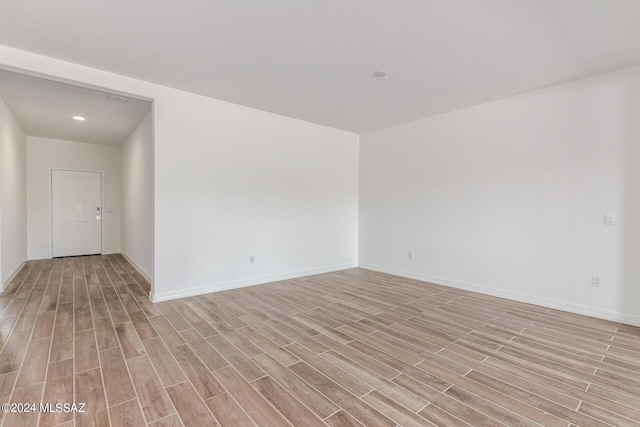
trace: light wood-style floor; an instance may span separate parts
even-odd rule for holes
[[[145,426],[287,426],[380,426],[471,425],[475,426],[522,425],[565,426],[640,425],[640,328],[636,328],[360,269],[322,275],[153,304],[146,297],[150,287],[121,256],[96,256],[29,262],[19,274],[13,291],[0,297],[0,403],[86,403],[85,413],[20,413],[1,414],[3,426]]]

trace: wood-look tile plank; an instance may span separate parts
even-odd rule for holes
[[[194,328],[205,338],[211,336],[215,335],[218,333],[216,329],[209,324],[199,316],[194,311],[189,308],[180,311],[180,313],[191,325]]]
[[[374,388],[352,375],[348,372],[332,364],[328,361],[296,343],[286,346],[287,350],[306,363],[326,376],[331,379],[354,395],[360,397],[374,389]]]
[[[118,337],[113,326],[109,317],[102,317],[94,319],[95,330],[96,338],[98,345],[98,349],[102,350],[115,347],[119,345]]]
[[[73,324],[65,324],[55,326],[51,350],[50,361],[53,362],[73,358]]]
[[[228,393],[224,393],[209,399],[205,402],[215,417],[219,422],[221,426],[253,427],[257,426],[248,416],[244,410],[230,397]]]
[[[222,319],[206,307],[201,304],[200,299],[187,300],[187,304],[192,311],[204,321],[208,324],[214,326],[217,330],[217,326],[225,323]]]
[[[324,420],[329,426],[334,427],[359,427],[364,426],[342,409],[331,416]]]
[[[430,404],[417,413],[418,414],[432,423],[439,426],[456,427],[467,427],[471,426],[471,425],[450,413],[432,404]]]
[[[258,345],[261,349],[275,359],[280,363],[286,366],[296,363],[299,359],[292,355],[256,330],[249,326],[237,330],[247,338]]]
[[[155,306],[149,299],[148,293],[141,296],[136,296],[136,300],[141,309],[146,316],[150,317],[162,315],[159,309],[155,307]],[[129,288],[132,290],[132,287]]]
[[[8,402],[14,388],[18,371],[14,371],[0,375],[0,404],[3,403]],[[0,422],[2,419],[3,413],[0,411]]]
[[[461,387],[454,385],[445,391],[445,393],[464,404],[477,410],[495,419],[504,424],[509,425],[536,426],[541,424],[517,414],[507,409],[496,405],[484,398],[468,391]],[[548,416],[549,423],[544,425],[555,425],[559,426],[566,425],[566,423]],[[531,412],[534,412],[533,407]]]
[[[3,425],[14,427],[30,427],[38,424],[39,414],[39,406],[42,395],[42,383],[39,383],[15,389],[10,400],[11,403],[26,404],[32,404],[36,405],[25,412],[10,412],[5,415]]]
[[[116,324],[115,328],[125,359],[127,359],[145,354],[145,350],[131,322]]]
[[[412,427],[422,427],[432,425],[429,421],[414,413],[406,410],[403,406],[376,390],[375,390],[363,397],[363,399],[372,406],[402,426]]]
[[[241,328],[247,326],[245,322],[240,319],[238,315],[227,309],[227,307],[232,308],[234,307],[230,304],[221,304],[223,305],[217,303],[215,298],[208,298],[200,302],[203,305],[215,314],[234,328]]]
[[[78,373],[87,370],[97,368],[99,365],[95,333],[93,329],[89,329],[81,331],[75,333],[75,372]]]
[[[390,344],[389,342],[379,339],[379,336],[374,334],[367,334],[348,326],[343,326],[339,328],[339,330],[350,336],[353,340],[357,340],[362,343],[370,346],[388,354],[410,365],[414,365],[422,361],[422,357],[418,356],[414,353],[408,352],[403,349],[404,345],[401,347],[397,345]]]
[[[426,360],[415,366],[411,365],[373,347],[358,341],[353,341],[348,345],[368,354],[373,358],[387,365],[428,385],[433,388],[442,391],[449,387],[451,383],[451,378],[440,374],[444,372],[449,373],[447,370],[433,369],[422,369],[426,366],[431,367]]]
[[[290,369],[312,386],[348,412],[352,416],[357,420],[366,426],[377,426],[386,427],[395,426],[396,423],[343,388],[335,382],[336,378],[324,375],[304,362],[300,362],[289,367]]]
[[[565,415],[573,411],[567,411],[567,407],[552,401],[551,393],[540,396],[534,394],[530,394],[516,387],[518,383],[512,384],[508,384],[479,372],[471,371],[465,376],[480,384],[490,387],[506,396],[505,400],[508,404],[504,404],[501,399],[500,403],[509,408],[508,401],[512,399],[528,404],[542,412],[542,416],[539,413],[534,416],[529,414],[530,419],[537,419],[545,425],[560,424],[555,420],[559,419],[564,420],[565,426],[568,421],[579,421],[575,418],[567,419]],[[541,421],[539,417],[544,418]]]
[[[321,317],[316,314],[311,314],[310,316],[301,314],[296,314],[291,317],[301,323],[320,332],[320,333],[333,339],[344,344],[352,340],[351,338],[333,327],[330,327],[319,321],[309,316]],[[338,327],[341,325],[337,322],[330,322],[333,323],[338,323]]]
[[[128,288],[123,281],[117,281],[112,283],[112,284],[114,288],[118,294],[125,307],[127,307],[127,304],[125,304],[122,297],[125,296],[129,296],[133,297],[130,293]],[[139,307],[136,308],[132,310],[133,312],[140,311]]]
[[[269,402],[294,425],[302,425],[309,426],[326,427],[326,424],[312,412],[290,393],[270,377],[266,376],[258,379],[251,383],[262,395]]]
[[[27,348],[29,337],[25,332],[20,334],[13,332],[0,353],[0,374],[2,374],[19,370]]]
[[[190,323],[185,320],[183,316],[178,313],[169,302],[164,302],[162,303],[156,304],[158,308],[161,312],[163,316],[167,319],[174,329],[178,331],[182,331],[193,327]]]
[[[343,344],[325,335],[321,334],[314,338],[315,339],[333,350],[337,353],[349,359],[354,363],[358,364],[373,372],[383,378],[390,380],[400,374],[400,370],[381,362],[352,346]]]
[[[19,388],[31,385],[37,383],[42,383],[45,379],[46,372],[49,358],[49,354],[51,343],[51,338],[42,338],[44,339],[32,340],[29,344],[22,367],[21,367],[15,387]]]
[[[237,330],[233,329],[229,326],[225,326],[223,324],[218,327],[219,332],[233,344],[237,348],[244,354],[248,357],[251,358],[260,354],[264,354],[264,350],[256,345],[249,339]]]
[[[184,427],[184,425],[177,414],[174,414],[164,418],[148,424],[151,427]]]
[[[275,328],[276,327],[263,322],[273,320],[270,316],[263,320],[251,314],[249,314],[242,316],[246,323],[250,325],[254,328],[260,333],[268,338],[278,345],[283,346],[290,344],[294,342],[294,340]]]
[[[17,316],[8,316],[5,311],[5,315],[0,319],[0,346],[4,346],[8,340],[10,336],[16,321],[17,321]]]
[[[110,407],[127,401],[136,398],[136,395],[128,372],[127,367],[120,348],[116,347],[100,351],[100,358],[102,374],[104,380],[104,384],[106,392],[107,401]]]
[[[505,369],[509,365],[499,366],[493,366],[485,363],[481,363],[467,359],[462,356],[455,353],[444,350],[437,355],[450,360],[455,360],[467,365],[471,370],[466,376],[475,381],[489,386],[502,393],[516,397],[521,400],[527,402],[531,401],[536,402],[534,406],[544,408],[543,402],[535,401],[539,397],[543,397],[564,406],[568,408],[577,409],[580,403],[580,399],[573,397],[568,393],[549,386],[554,384],[542,385],[535,381],[537,377],[527,372],[518,370],[512,371]],[[439,359],[433,358],[433,362],[439,365]]]
[[[142,426],[146,424],[138,401],[136,399],[116,405],[109,408],[111,422],[111,426],[116,427],[121,427]]]
[[[183,339],[169,322],[164,316],[157,316],[149,318],[151,324],[157,333],[162,339],[168,347],[179,345],[184,343]]]
[[[74,403],[74,386],[73,363],[73,359],[67,359],[61,361],[50,363],[48,367],[44,393],[42,399],[43,403],[50,403],[54,405],[57,403]],[[56,425],[73,419],[73,413],[55,412],[44,412],[40,414],[40,425]]]
[[[322,419],[327,417],[340,409],[336,405],[300,378],[290,370],[280,364],[268,355],[262,354],[253,359],[269,376],[281,384],[290,392],[299,399]],[[266,388],[269,384],[263,384]]]
[[[159,336],[158,335],[154,328],[147,318],[147,316],[143,312],[139,311],[128,314],[137,333],[141,340],[144,340],[152,338]]]
[[[435,353],[443,349],[443,347],[424,340],[420,338],[394,329],[375,320],[369,319],[361,319],[360,323],[372,328],[377,332],[372,333],[379,339],[392,345],[396,345],[406,351],[411,351],[415,354],[421,357],[429,357],[429,353]]]
[[[65,325],[69,325],[73,323],[73,303],[70,302],[66,303],[59,302],[58,307],[57,305],[55,324],[57,326]],[[62,298],[59,300],[62,301]]]
[[[191,348],[205,364],[209,370],[214,371],[218,369],[229,365],[229,362],[217,351],[194,329],[190,329],[180,332],[181,335]]]
[[[31,339],[36,340],[44,338],[50,338],[53,334],[53,327],[55,315],[55,311],[47,311],[39,313],[33,332]]]
[[[75,332],[93,328],[92,316],[91,311],[89,306],[85,306],[81,307],[75,308],[74,312]]]
[[[580,407],[579,411],[584,414],[594,418],[594,419],[601,420],[609,424],[622,427],[630,427],[637,426],[639,421],[633,420],[623,417],[618,414],[613,413],[603,408],[598,407],[587,402],[583,402]]]
[[[99,368],[76,373],[75,378],[75,395],[76,403],[86,403],[85,412],[75,414],[76,427],[82,427],[86,426],[97,427],[109,425],[109,416],[107,410],[107,403],[105,397],[101,372]]]
[[[170,351],[189,379],[196,390],[204,400],[208,399],[224,392],[224,390],[220,384],[203,363],[199,359],[187,344],[171,347]]]
[[[271,425],[286,426],[291,424],[262,397],[233,367],[226,367],[215,372],[215,375],[229,393],[258,425]]]
[[[212,415],[208,408],[198,395],[189,382],[183,382],[167,388],[167,392],[185,426],[203,427],[220,426]]]
[[[101,296],[90,302],[90,305],[95,325],[95,319],[100,318],[109,317],[109,312],[106,303],[103,297]]]
[[[90,303],[94,303],[93,302],[103,298],[99,283],[96,274],[92,274],[87,277],[88,296],[89,296]]]
[[[268,324],[272,326],[276,329],[281,333],[289,337],[294,341],[302,345],[312,351],[316,353],[321,353],[329,349],[322,344],[317,341],[284,323],[280,319],[276,319],[268,322]]]
[[[331,351],[321,355],[326,359],[336,366],[340,367],[344,370],[349,372],[366,383],[397,401],[411,410],[416,411],[425,406],[428,402],[419,396],[402,388],[389,380],[377,376],[372,372],[361,366],[355,364],[351,361],[340,354]]]
[[[251,360],[239,350],[224,337],[220,335],[213,335],[206,339],[220,354],[224,354],[224,356],[227,360],[233,366],[249,381],[253,380],[265,375],[265,373]]]
[[[179,366],[170,352],[160,338],[153,338],[142,342],[145,348],[150,360],[162,382],[165,388],[182,382],[187,379],[182,370]]]
[[[430,405],[420,412],[421,415],[433,405],[443,411],[453,414],[473,426],[485,426],[489,427],[498,425],[502,425],[498,421],[470,407],[459,401],[448,396],[445,395],[435,400]]]
[[[119,301],[119,298],[117,293],[111,284],[107,284],[109,285],[102,285],[101,288],[102,293],[105,301],[108,305],[109,302],[115,301]]]
[[[107,301],[106,303],[110,314],[112,319],[113,324],[128,322],[131,321],[126,311],[119,300],[117,299],[115,300]]]
[[[595,395],[613,402],[617,402],[621,404],[625,405],[631,408],[640,408],[640,396],[633,396],[595,384],[591,384],[588,390],[589,394]]]
[[[147,422],[151,422],[167,416],[175,412],[162,385],[153,368],[150,361],[147,356],[143,356],[127,360],[130,374],[141,406]]]

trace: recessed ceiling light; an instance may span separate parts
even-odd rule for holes
[[[81,116],[73,116],[73,119],[77,121],[85,121],[85,118]]]
[[[378,78],[385,77],[387,74],[387,72],[383,70],[378,70],[373,73],[373,76]]]

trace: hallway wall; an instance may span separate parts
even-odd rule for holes
[[[27,258],[26,234],[27,236],[26,205],[26,137],[20,125],[4,101],[0,97],[0,293]]]
[[[104,254],[119,253],[121,249],[121,194],[121,147],[36,137],[27,137],[27,196],[28,204],[27,215],[28,231],[27,235],[28,259],[44,259],[52,257],[51,248],[51,169],[58,169],[102,172],[103,200],[103,223],[102,250]],[[110,214],[107,209],[113,209]]]

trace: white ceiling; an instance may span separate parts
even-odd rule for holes
[[[0,94],[16,118],[27,135],[109,145],[121,145],[151,109],[150,102],[114,94],[6,71],[0,69]],[[86,120],[81,123],[71,118],[78,115],[83,116]]]
[[[69,0],[61,1],[39,0],[20,1],[0,0],[0,40],[1,44],[297,118],[355,132],[361,133],[640,62],[640,0],[226,0],[117,0],[103,1]],[[388,71],[388,77],[374,79],[372,72],[382,69]]]

